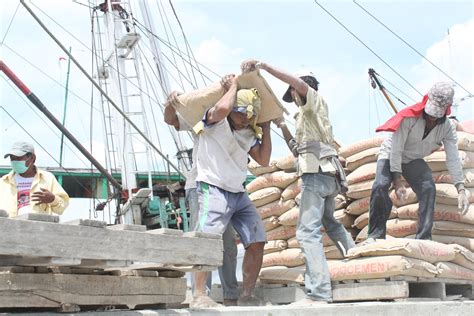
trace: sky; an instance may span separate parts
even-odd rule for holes
[[[460,99],[474,91],[474,65],[473,43],[474,25],[472,1],[360,1],[356,2],[390,29],[386,29],[352,1],[317,1],[321,6],[312,1],[171,1],[195,57],[203,67],[211,69],[207,83],[214,82],[227,73],[239,73],[240,62],[248,58],[255,58],[291,73],[304,69],[313,71],[320,83],[320,93],[326,100],[336,139],[344,145],[375,136],[375,128],[387,120],[393,114],[380,92],[371,88],[367,72],[370,67],[376,70],[388,91],[409,105],[421,100],[421,96],[437,81],[457,81],[455,98]],[[60,121],[63,115],[67,61],[60,57],[67,57],[16,0],[3,0],[1,11],[0,47],[1,58],[27,85]],[[5,153],[13,142],[20,139],[32,142],[37,146],[38,166],[58,166],[60,142],[59,132],[11,84],[2,73],[0,84],[0,152]],[[73,56],[91,73],[91,20],[85,0],[33,0],[26,2],[66,47],[72,47]],[[104,162],[104,142],[99,97],[81,72],[73,64],[69,78],[70,90],[67,107],[66,125],[85,147],[91,148],[98,161]],[[167,0],[160,2],[150,0],[151,12],[161,39],[181,37],[181,32]],[[163,125],[158,103],[163,102],[163,96],[154,96],[156,114],[148,125],[159,129],[153,141],[176,165],[176,149],[167,126]],[[91,164],[66,140],[63,165],[67,168],[87,168]],[[474,98],[469,98],[454,109],[454,113],[461,121],[473,118]],[[277,97],[281,98],[287,87],[284,83],[262,71]],[[288,151],[280,136],[273,132],[273,158],[284,156]],[[183,90],[176,79],[177,71],[168,67],[172,89]],[[138,6],[134,5],[130,10],[139,21],[143,21]],[[184,146],[191,147],[191,138],[186,134],[181,136]],[[168,167],[157,157],[156,168],[165,171]],[[296,105],[284,103],[291,114],[295,113]],[[327,10],[349,30],[343,28],[322,8]],[[10,164],[1,154],[0,166]],[[292,114],[286,118],[294,132]],[[90,128],[91,98],[93,102],[92,118],[93,124]],[[399,109],[406,106],[392,98]],[[391,31],[413,47],[415,51],[400,40]],[[431,62],[444,71],[451,79],[434,67]],[[167,22],[174,33],[166,31]],[[149,55],[146,63],[153,59]],[[149,47],[145,40],[143,47]]]

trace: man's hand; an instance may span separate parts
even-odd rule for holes
[[[406,189],[400,179],[397,179],[393,181],[393,186],[398,200],[403,203],[406,199],[407,197],[407,193]]]
[[[272,122],[279,128],[281,128],[287,125],[286,124],[284,117],[283,116],[278,118],[272,120]]]
[[[249,60],[244,60],[241,64],[241,69],[243,73],[253,71],[259,68],[259,66],[261,63],[257,60],[251,59],[247,59]]]
[[[37,191],[32,194],[32,201],[35,202],[40,202],[37,204],[41,204],[45,203],[46,204],[51,203],[54,201],[55,197],[55,195],[46,189],[42,188],[41,187],[41,191]]]
[[[459,191],[458,196],[458,207],[463,215],[464,214],[467,212],[467,211],[469,207],[469,202],[465,189],[463,189]]]
[[[235,74],[228,74],[221,79],[220,83],[223,88],[225,91],[226,92],[229,90],[232,85],[237,83]]]

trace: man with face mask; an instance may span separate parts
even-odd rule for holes
[[[59,215],[63,213],[69,203],[69,197],[57,181],[55,177],[52,173],[38,169],[35,165],[36,158],[33,146],[26,142],[19,141],[14,143],[11,149],[5,154],[4,158],[10,157],[12,171],[0,179],[0,209],[6,210],[10,218],[29,213],[37,213],[50,214],[55,213]]]

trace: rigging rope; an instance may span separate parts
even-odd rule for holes
[[[19,8],[20,4],[20,2],[19,2],[11,19],[8,26],[6,31],[3,37],[1,43],[0,41],[0,45],[4,43],[7,36],[9,32],[11,26],[13,22]]]

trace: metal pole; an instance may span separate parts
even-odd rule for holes
[[[59,41],[49,30],[41,21],[29,7],[24,0],[20,0],[21,3],[44,30],[69,57],[74,63],[81,71],[92,83],[100,92],[111,104],[137,132],[162,158],[166,160],[169,165],[185,179],[186,179],[185,175],[150,141],[146,136],[136,125],[116,104],[106,93],[100,86],[87,72],[73,56],[67,50]]]
[[[62,125],[65,126],[66,115],[67,111],[67,106],[68,94],[69,90],[68,89],[69,84],[70,68],[71,60],[69,57],[68,60],[67,73],[65,91],[64,107],[63,114]],[[63,158],[63,152],[64,138],[64,134],[61,134],[60,151],[60,157],[59,162],[61,167],[62,166]],[[69,53],[71,53],[72,47],[69,48]]]
[[[371,79],[373,79],[389,103],[391,107],[394,111],[396,113],[398,113],[398,111],[394,104],[385,90],[384,86],[381,83],[377,78],[375,70],[371,68],[369,68],[368,72]]]

